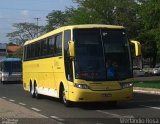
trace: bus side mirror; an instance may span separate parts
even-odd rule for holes
[[[74,41],[70,41],[68,42],[69,46],[69,54],[71,58],[74,58],[75,56],[75,52],[74,47],[75,49]]]
[[[134,47],[134,52],[136,53],[134,53],[136,57],[141,56],[142,56],[141,49],[141,44],[137,41],[135,41],[131,40],[131,43]]]

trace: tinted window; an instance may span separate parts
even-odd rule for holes
[[[8,73],[15,72],[21,72],[22,70],[22,65],[21,61],[7,61],[9,62],[4,62],[3,65],[3,71],[6,72],[10,72]]]
[[[73,36],[75,44],[75,75],[77,79],[94,80],[120,80],[124,79],[129,78],[132,76],[132,71],[130,53],[129,44],[127,36],[125,30],[117,29],[76,29],[74,30],[73,31]]]
[[[55,56],[61,56],[62,54],[62,34],[58,34],[60,35],[56,35],[55,38],[55,44],[54,49],[55,47],[54,52],[55,50]]]
[[[21,61],[16,61],[18,62],[12,62],[12,72],[21,72],[22,70],[22,65]]]
[[[48,48],[48,55],[53,55],[54,53],[54,49],[55,37],[53,36],[49,38],[48,41],[49,42],[48,45],[49,43]]]
[[[41,49],[41,45],[40,42],[36,42],[35,45],[35,56],[36,58],[40,57],[41,53],[40,55],[41,51],[40,53]]]
[[[25,48],[24,51],[24,60],[38,59],[43,58],[54,56],[61,56],[62,54],[62,33],[59,34],[54,36],[48,37],[50,38],[44,39],[42,40],[28,45],[23,48]]]
[[[35,56],[35,44],[33,44],[35,43],[31,44],[31,58],[34,58]]]
[[[28,45],[27,48],[27,60],[31,58],[31,47],[30,46],[32,45]]]
[[[67,30],[65,31],[64,32],[64,55],[65,65],[66,79],[70,81],[73,81],[73,73],[72,62],[69,58],[69,55],[68,42],[69,41],[71,40],[71,30]]]
[[[48,41],[45,39],[41,41],[41,54],[42,56],[46,56],[47,55],[47,51],[48,47],[47,49],[48,45]]]
[[[23,50],[23,59],[26,60],[26,55],[27,51],[26,50],[26,45]]]
[[[68,50],[68,43],[71,39],[71,30],[68,30],[64,31],[64,48],[67,52]]]

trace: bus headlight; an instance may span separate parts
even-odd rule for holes
[[[121,82],[120,84],[122,88],[126,88],[131,87],[133,86],[133,82]]]
[[[85,84],[80,84],[76,83],[75,82],[74,87],[82,89],[89,89],[89,86]]]
[[[9,74],[7,73],[2,73],[2,77],[8,77]]]

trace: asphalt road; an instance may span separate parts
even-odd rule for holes
[[[93,103],[79,104],[75,105],[72,107],[68,108],[66,107],[56,99],[49,97],[42,97],[41,99],[37,99],[31,98],[31,97],[29,93],[24,91],[22,85],[23,84],[6,84],[4,85],[0,84],[0,98],[4,99],[10,102],[12,102],[18,105],[23,106],[28,109],[30,109],[51,119],[55,120],[60,123],[69,124],[105,124],[110,122],[115,123],[125,123],[120,121],[128,121],[123,119],[126,118],[130,118],[134,119],[145,118],[151,119],[159,118],[160,116],[160,96],[145,94],[141,94],[135,93],[134,96],[134,100],[133,100],[129,102],[122,102],[118,103],[117,107],[110,107],[105,103]],[[153,121],[157,122],[157,120],[146,120],[149,121]],[[139,121],[143,121],[145,120],[141,120]],[[159,122],[160,124],[160,119]]]

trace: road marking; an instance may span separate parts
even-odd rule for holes
[[[15,102],[15,100],[11,99],[8,101]]]
[[[40,111],[42,111],[36,108],[34,108],[32,107],[31,109],[38,112]]]
[[[2,98],[7,99],[5,98],[8,98],[3,96]]]
[[[160,108],[158,107],[148,106],[144,105],[140,105],[140,106],[149,108],[156,109],[160,110]]]
[[[63,121],[65,120],[56,116],[50,116],[51,118],[59,121]]]
[[[18,104],[25,106],[26,104],[21,102]]]
[[[134,116],[132,115],[127,116],[123,116],[118,114],[111,113],[99,110],[95,110],[98,112],[109,115],[116,118],[134,118]]]

